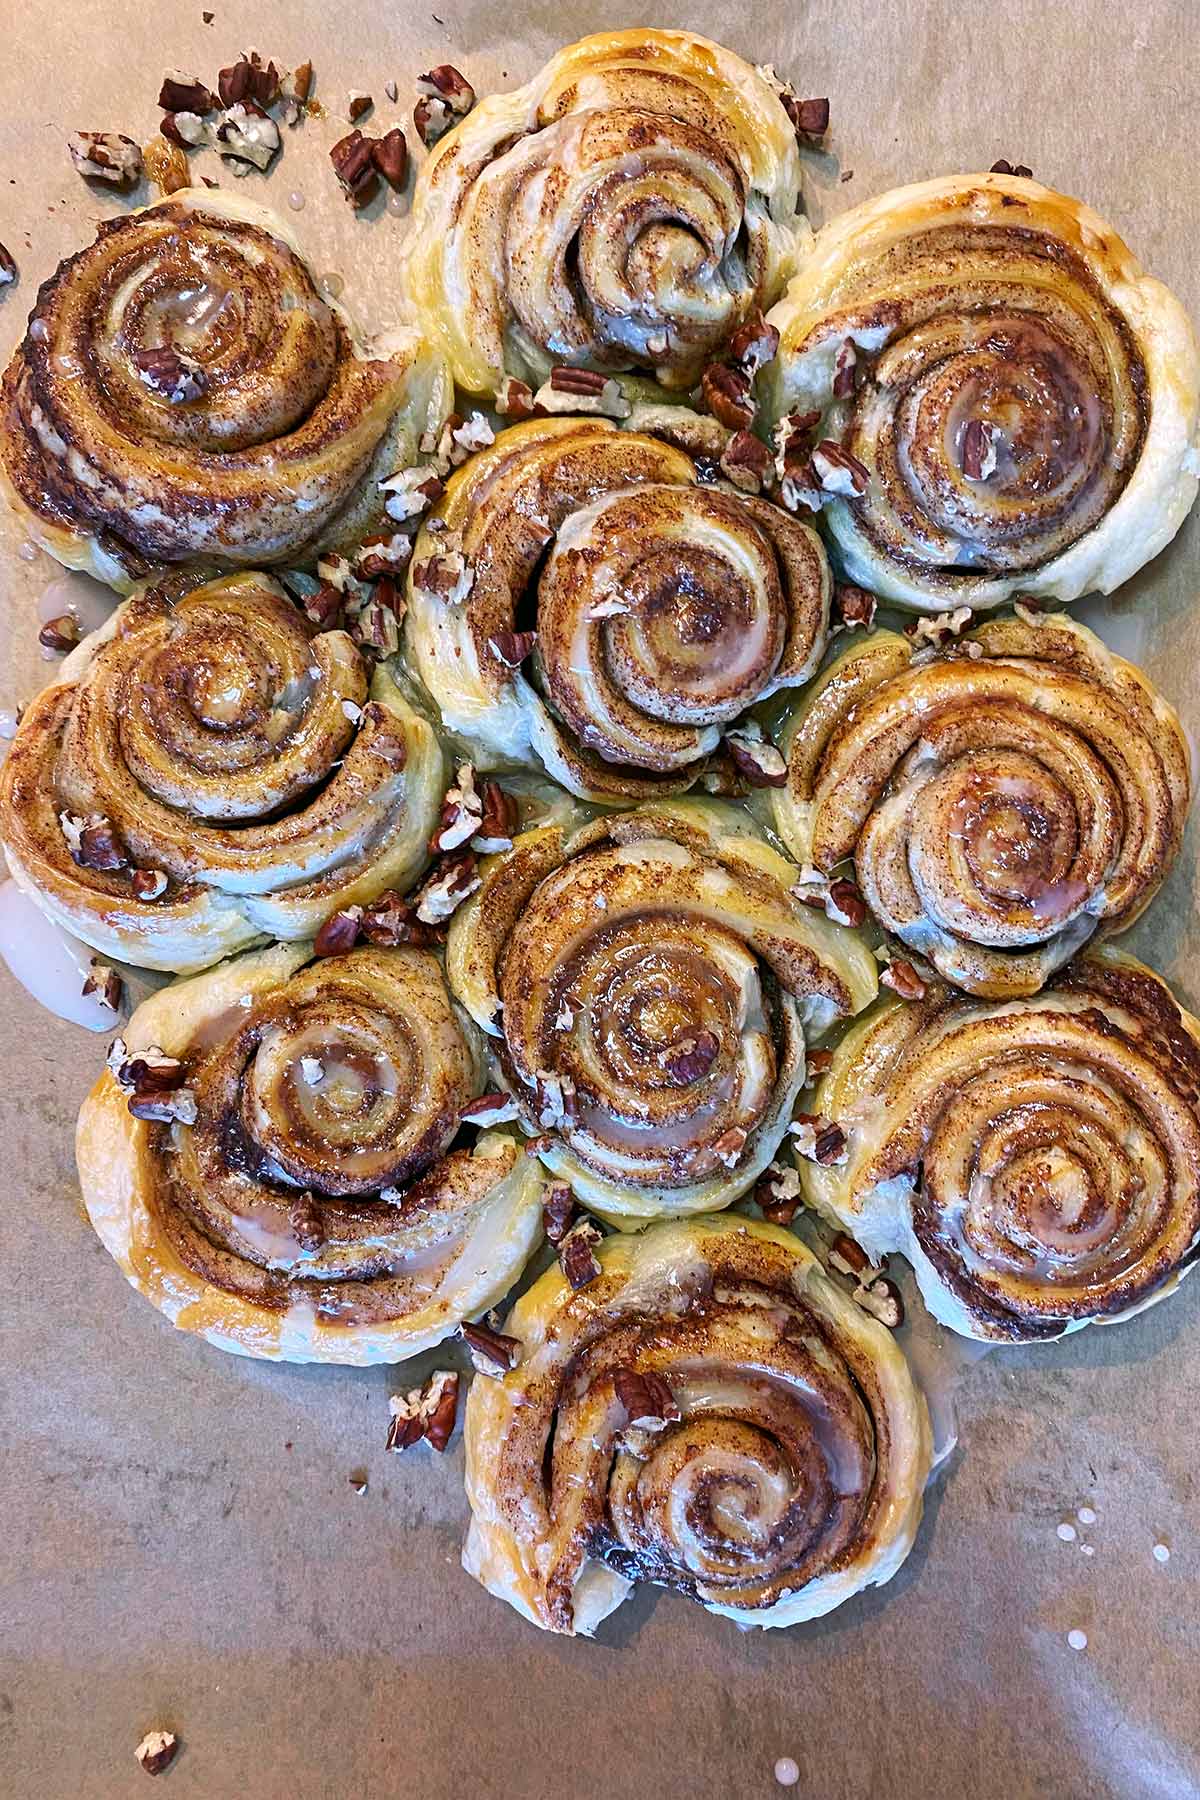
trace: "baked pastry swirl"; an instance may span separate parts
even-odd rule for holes
[[[439,145],[417,180],[405,273],[408,296],[422,324],[445,352],[459,385],[480,396],[497,392],[507,374],[540,385],[554,365],[651,370],[667,388],[688,388],[756,305],[768,305],[780,294],[794,260],[800,175],[795,132],[776,91],[764,77],[725,48],[690,34],[640,29],[595,35],[563,49],[523,89],[483,100]]]
[[[384,517],[377,482],[415,461],[421,434],[442,421],[451,401],[446,367],[410,332],[398,339],[392,355],[360,355],[345,314],[322,296],[289,228],[264,207],[206,190],[186,190],[142,211],[103,223],[93,244],[65,261],[44,286],[0,390],[0,479],[28,532],[56,559],[127,591],[154,566],[202,557],[245,567],[306,559],[319,544],[354,539]]]
[[[544,1630],[590,1634],[640,1580],[675,1589],[744,1626],[780,1627],[825,1614],[862,1589],[889,1580],[913,1546],[932,1449],[926,1406],[890,1333],[851,1302],[798,1239],[778,1227],[725,1215],[654,1226],[642,1234],[608,1239],[596,1252],[601,1274],[577,1293],[552,1269],[517,1304],[504,1328],[519,1339],[521,1362],[501,1380],[475,1379],[466,1410],[466,1480],[472,1514],[463,1563],[483,1584]]]
[[[412,558],[405,652],[447,725],[486,762],[539,765],[577,796],[601,800],[638,799],[689,787],[720,742],[722,728],[764,697],[812,676],[826,643],[831,580],[818,534],[766,501],[698,484],[694,462],[672,446],[595,419],[559,418],[516,424],[451,478],[435,527],[423,527]],[[469,592],[455,604],[426,584],[426,570],[452,540],[470,571]],[[530,677],[513,667],[512,640],[517,629],[537,631]]]
[[[346,632],[316,630],[269,576],[244,572],[188,590],[184,575],[141,590],[65,660],[58,679],[29,705],[0,775],[0,830],[11,873],[51,918],[110,957],[152,969],[195,970],[267,937],[295,940],[312,936],[334,911],[410,885],[423,868],[444,785],[443,756],[432,727],[407,704],[384,665],[370,673]]]
[[[1092,1322],[1113,1322],[1165,1297],[1194,1264],[1200,1243],[1200,1024],[1178,1006],[1165,984],[1135,960],[1106,948],[1077,960],[1035,999],[993,1005],[936,991],[917,1004],[887,999],[846,1033],[812,1103],[848,1133],[849,1159],[837,1169],[800,1165],[805,1197],[875,1255],[898,1250],[912,1263],[927,1306],[944,1324],[971,1338],[1020,1341],[1053,1338]]]
[[[1036,615],[1021,609],[1021,617],[988,619],[942,654],[922,651],[892,632],[876,631],[831,662],[783,726],[788,784],[771,795],[777,827],[796,860],[826,875],[851,856],[868,906],[884,928],[934,965],[945,979],[980,996],[1003,997],[1034,993],[1095,934],[1110,935],[1130,926],[1153,897],[1179,851],[1190,792],[1189,752],[1178,717],[1140,672],[1066,615]]]
[[[554,823],[520,835],[509,852],[484,860],[482,887],[453,916],[446,965],[455,994],[494,1042],[504,1076],[545,1163],[593,1210],[627,1227],[642,1219],[722,1208],[748,1189],[769,1163],[787,1129],[805,1070],[804,1034],[859,1011],[877,990],[875,960],[856,936],[790,898],[791,865],[754,833],[746,816],[716,802],[682,801],[613,815],[580,827]]]
[[[1200,360],[1189,320],[1171,291],[1145,273],[1111,227],[1087,207],[1025,178],[993,173],[952,177],[895,190],[841,216],[825,227],[772,318],[782,337],[771,375],[775,411],[824,414],[821,432],[859,460],[867,477],[864,494],[830,498],[823,512],[849,580],[913,608],[989,607],[1019,592],[1070,601],[1091,590],[1113,591],[1171,540],[1194,500],[1200,471]]]
[[[540,1238],[540,1181],[536,1164],[504,1133],[484,1133],[472,1149],[451,1149],[462,1107],[482,1089],[479,1036],[449,1000],[437,955],[418,948],[366,949],[312,962],[310,945],[273,945],[171,986],[141,1005],[80,1115],[76,1146],[84,1199],[92,1224],[130,1282],[180,1328],[197,1332],[218,1347],[259,1358],[363,1364],[396,1361],[427,1347],[503,1296]]]

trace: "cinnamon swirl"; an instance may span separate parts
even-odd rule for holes
[[[898,1569],[915,1540],[932,1450],[926,1406],[890,1333],[846,1298],[798,1239],[777,1227],[727,1216],[654,1226],[642,1234],[608,1239],[597,1251],[601,1274],[577,1293],[552,1269],[517,1304],[504,1328],[518,1340],[520,1361],[503,1379],[475,1378],[466,1409],[467,1491],[473,1513],[463,1563],[484,1585],[544,1630],[590,1635],[639,1580],[673,1588],[743,1626],[780,1627],[823,1615],[866,1587],[885,1583]]]
[[[1144,272],[1110,225],[1081,203],[1022,178],[995,173],[947,178],[896,190],[844,214],[825,228],[771,319],[782,335],[779,356],[768,375],[775,413],[823,416],[818,431],[861,464],[860,494],[825,496],[824,516],[848,578],[904,606],[936,610],[951,606],[990,607],[1019,592],[1070,601],[1091,590],[1113,591],[1171,540],[1195,499],[1200,471],[1200,359],[1190,323],[1174,294]]]
[[[855,935],[798,903],[789,893],[792,866],[757,835],[746,816],[716,802],[686,801],[643,807],[578,827],[554,823],[520,835],[510,851],[482,862],[482,885],[450,922],[447,966],[453,991],[493,1039],[507,1084],[548,1168],[568,1180],[585,1205],[620,1224],[723,1207],[746,1191],[763,1171],[786,1133],[805,1069],[805,1034],[861,1010],[877,989],[875,960]]]
[[[771,794],[777,827],[796,860],[826,875],[852,856],[866,903],[884,928],[934,965],[945,979],[978,995],[1000,998],[1034,993],[1092,937],[1124,931],[1150,903],[1179,851],[1190,793],[1189,751],[1176,713],[1138,670],[1065,615],[1037,615],[1020,608],[1021,617],[989,619],[941,652],[921,651],[893,632],[875,631],[832,662],[793,710],[781,733],[788,762],[787,785]]]
[[[0,480],[29,534],[61,562],[128,592],[154,566],[202,557],[239,567],[305,561],[323,544],[339,545],[378,527],[386,509],[377,483],[416,460],[420,436],[443,421],[451,394],[444,364],[409,332],[389,355],[361,355],[344,313],[321,294],[289,228],[259,205],[203,190],[186,190],[142,211],[103,223],[93,244],[66,260],[44,286],[0,391]]]
[[[1133,959],[1106,948],[1077,960],[1035,999],[992,1005],[938,991],[916,1004],[887,998],[844,1036],[813,1104],[846,1131],[850,1156],[839,1168],[799,1163],[805,1197],[876,1256],[898,1250],[912,1263],[927,1306],[946,1325],[970,1338],[1020,1341],[1054,1338],[1093,1322],[1111,1323],[1166,1297],[1193,1266],[1200,1243],[1200,1024],[1180,1008],[1164,983]]]
[[[668,388],[688,388],[756,305],[769,305],[783,288],[796,253],[799,162],[794,128],[771,82],[731,52],[691,34],[641,29],[595,35],[563,49],[526,87],[481,101],[440,143],[418,178],[405,272],[407,290],[418,317],[448,357],[458,384],[477,395],[494,395],[509,375],[539,384],[554,365],[652,372]]]
[[[446,780],[442,754],[432,727],[405,700],[385,665],[370,671],[345,631],[317,631],[270,577],[246,572],[189,589],[185,575],[142,589],[66,659],[58,677],[27,709],[0,776],[0,831],[11,873],[51,918],[109,956],[150,969],[199,969],[264,938],[311,937],[335,911],[411,885],[423,867]]]
[[[426,524],[417,540],[410,571],[405,653],[447,725],[486,762],[539,765],[577,796],[602,800],[645,798],[690,787],[719,745],[723,728],[761,699],[812,676],[826,643],[831,582],[817,533],[764,500],[697,484],[695,464],[679,449],[597,419],[559,418],[514,425],[452,477],[434,525]],[[435,578],[453,555],[462,560],[465,595]],[[529,660],[529,675],[514,665],[513,641]]]
[[[131,1283],[176,1325],[236,1353],[282,1360],[364,1364],[399,1360],[441,1340],[461,1322],[502,1298],[540,1238],[540,1185],[536,1164],[504,1133],[485,1133],[471,1149],[451,1149],[463,1107],[483,1087],[479,1036],[450,1001],[436,955],[418,948],[366,949],[312,963],[309,945],[275,945],[166,988],[139,1007],[80,1114],[76,1147],[85,1206],[103,1243]]]

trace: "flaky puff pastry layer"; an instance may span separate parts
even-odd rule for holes
[[[519,1341],[521,1361],[504,1379],[475,1378],[465,1411],[466,1477],[472,1516],[463,1563],[486,1587],[544,1630],[590,1635],[640,1580],[674,1588],[743,1626],[782,1627],[824,1615],[866,1587],[886,1583],[904,1561],[917,1533],[932,1450],[926,1406],[891,1335],[838,1289],[799,1240],[777,1227],[728,1215],[660,1225],[598,1246],[599,1276],[576,1293],[555,1268],[518,1301],[504,1328]]]
[[[754,305],[769,305],[782,290],[798,250],[799,161],[795,133],[776,90],[762,74],[719,45],[689,34],[641,29],[592,36],[561,50],[531,82],[511,94],[489,96],[441,141],[418,177],[404,275],[408,299],[423,329],[445,351],[459,385],[479,395],[494,394],[508,374],[540,384],[553,365],[650,370],[667,387],[689,387]]]
[[[637,800],[681,791],[696,781],[726,726],[767,696],[811,677],[826,644],[832,582],[823,546],[815,531],[763,500],[699,484],[693,460],[673,446],[597,419],[556,417],[513,426],[453,476],[437,509],[437,530],[427,524],[418,535],[410,570],[404,652],[447,725],[486,764],[540,767],[578,797],[606,801]],[[452,544],[464,557],[471,585],[464,599],[452,603],[429,587],[423,571]],[[518,626],[536,629],[537,643],[528,674],[500,654]]]
[[[784,1138],[805,1072],[805,1037],[863,1009],[877,992],[876,961],[859,937],[792,898],[793,866],[758,835],[746,814],[715,801],[684,800],[644,806],[586,824],[554,823],[519,835],[511,851],[482,860],[482,885],[451,920],[447,945],[448,977],[459,1000],[492,1040],[501,1071],[543,1161],[595,1211],[625,1230],[651,1218],[687,1215],[728,1205],[755,1183]]]
[[[1106,947],[1078,959],[1036,998],[994,1005],[936,990],[920,1003],[886,998],[845,1034],[811,1104],[846,1131],[848,1156],[837,1168],[799,1164],[805,1200],[856,1238],[874,1259],[897,1250],[911,1262],[929,1310],[953,1331],[979,1340],[1036,1341],[1128,1317],[1171,1294],[1194,1265],[1200,1242],[1200,1023],[1179,1007],[1164,982],[1135,960]]]
[[[478,1035],[449,1000],[437,956],[420,949],[362,950],[312,963],[310,945],[275,945],[166,988],[136,1009],[125,1035],[125,1061],[154,1046],[183,1062],[184,1094],[194,1102],[193,1122],[136,1119],[111,1067],[85,1100],[77,1128],[77,1157],[85,1207],[100,1238],[133,1286],[177,1326],[231,1352],[274,1360],[363,1364],[397,1361],[428,1347],[503,1297],[541,1237],[541,1183],[537,1163],[503,1132],[484,1133],[471,1150],[451,1149],[462,1106],[484,1086]]]
[[[1021,610],[1018,618],[990,618],[936,654],[889,630],[870,633],[837,656],[789,711],[779,740],[788,762],[787,784],[770,795],[776,827],[796,861],[827,877],[851,857],[865,900],[877,922],[954,984],[981,996],[1001,998],[1034,993],[1090,939],[1128,929],[1154,897],[1179,852],[1191,789],[1189,748],[1177,715],[1138,669],[1109,650],[1093,632],[1065,616]]]
[[[771,318],[782,334],[779,354],[766,379],[773,413],[820,414],[816,435],[834,439],[863,464],[866,492],[830,497],[823,512],[847,578],[898,604],[924,610],[991,607],[1019,592],[1069,601],[1093,590],[1113,591],[1171,540],[1195,499],[1200,471],[1200,357],[1192,327],[1174,294],[1144,271],[1110,225],[1085,205],[1027,179],[992,173],[957,176],[897,189],[844,214],[825,227]]]
[[[412,330],[396,333],[368,355],[343,310],[320,291],[292,230],[266,208],[233,195],[186,189],[144,210],[103,223],[94,243],[64,262],[43,288],[0,389],[0,485],[32,538],[57,559],[126,593],[155,566],[203,558],[238,567],[311,560],[319,548],[343,546],[382,526],[385,510],[378,482],[416,461],[421,435],[440,426],[450,407],[451,385],[445,364]],[[182,372],[146,362],[151,352],[180,354]]]
[[[189,589],[183,575],[143,588],[65,660],[58,678],[26,710],[0,777],[0,831],[11,874],[50,918],[110,957],[147,968],[184,972],[202,968],[265,938],[307,939],[340,907],[368,902],[387,888],[408,888],[424,866],[445,783],[444,759],[432,726],[408,704],[384,664],[371,671],[345,631],[316,631],[275,580],[264,574],[240,574]],[[107,867],[92,865],[78,834],[96,820],[111,835],[118,861]]]

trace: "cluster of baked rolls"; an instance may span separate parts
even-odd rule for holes
[[[825,121],[770,72],[687,33],[612,32],[565,49],[527,86],[469,109],[422,166],[400,276],[408,326],[368,349],[279,219],[200,190],[109,222],[43,286],[3,385],[0,472],[30,536],[128,596],[25,712],[0,781],[0,823],[11,876],[56,923],[114,961],[185,977],[144,1000],[121,1030],[78,1123],[79,1172],[91,1221],[129,1280],[178,1326],[252,1357],[393,1363],[458,1333],[477,1368],[466,1408],[467,1568],[539,1627],[590,1633],[639,1580],[673,1588],[746,1626],[809,1620],[897,1571],[915,1538],[932,1457],[928,1412],[893,1331],[904,1319],[885,1259],[903,1257],[936,1318],[972,1338],[1033,1341],[1126,1316],[1173,1291],[1200,1254],[1200,1028],[1157,976],[1108,944],[1150,904],[1178,855],[1192,787],[1188,739],[1151,680],[1064,613],[1041,608],[1123,583],[1179,529],[1200,476],[1198,353],[1181,306],[1087,207],[1005,171],[888,193],[812,234],[801,215],[801,146]],[[392,1448],[450,1437],[458,1377],[447,1370],[393,1403]],[[493,1312],[534,1258],[544,1270],[505,1317]],[[855,1254],[823,1263],[831,1228]],[[926,616],[876,623],[879,603]]]

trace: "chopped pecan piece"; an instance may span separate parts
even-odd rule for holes
[[[870,478],[867,468],[857,457],[829,439],[824,439],[812,451],[812,465],[821,489],[845,498],[858,498],[866,493]]]
[[[719,1159],[726,1167],[734,1167],[743,1153],[748,1137],[747,1130],[739,1126],[731,1126],[714,1141],[713,1148]]]
[[[535,1107],[539,1123],[544,1130],[554,1130],[570,1124],[578,1113],[578,1097],[574,1082],[570,1077],[548,1070],[537,1070],[535,1074]]]
[[[348,96],[347,105],[347,117],[349,123],[354,124],[371,110],[374,104],[372,95],[353,89]]]
[[[123,999],[124,989],[122,979],[112,967],[103,963],[97,958],[91,958],[89,971],[81,990],[83,997],[96,997],[104,1007],[115,1013],[119,1011]]]
[[[131,883],[135,897],[140,901],[149,903],[158,899],[167,891],[168,877],[164,871],[146,868],[133,868],[131,875]]]
[[[871,1266],[871,1259],[856,1241],[846,1233],[838,1233],[831,1242],[828,1257],[829,1265],[839,1272],[860,1279]]]
[[[525,382],[510,376],[505,378],[497,392],[494,405],[499,416],[517,420],[528,419],[536,411],[533,391]]]
[[[537,635],[535,631],[506,631],[498,632],[488,639],[488,646],[499,660],[512,669],[518,668],[532,652],[536,642]]]
[[[42,625],[38,634],[38,642],[45,648],[60,654],[68,653],[80,640],[79,621],[72,614],[64,614],[53,618]]]
[[[482,816],[475,834],[471,840],[471,848],[478,854],[496,854],[511,848],[519,817],[517,799],[505,790],[496,780],[484,780],[481,790]]]
[[[726,364],[712,364],[703,372],[701,387],[703,400],[709,411],[723,424],[733,431],[748,430],[755,418],[756,408],[751,389],[750,376],[742,369]]]
[[[212,134],[211,129],[202,117],[196,113],[182,111],[165,115],[160,123],[160,133],[169,143],[183,150],[197,147],[210,141]]]
[[[250,165],[265,172],[280,147],[281,141],[278,129],[273,119],[251,99],[231,106],[219,116],[214,135],[214,146],[220,155],[234,164],[234,174],[245,175]]]
[[[967,479],[974,481],[987,481],[994,472],[998,462],[997,435],[993,426],[979,418],[970,418],[964,427],[961,442],[962,470]]]
[[[175,1759],[179,1748],[179,1740],[173,1732],[162,1730],[148,1731],[135,1750],[136,1760],[148,1775],[157,1776],[165,1772]]]
[[[173,405],[185,404],[198,398],[206,391],[207,378],[203,369],[186,361],[173,346],[163,345],[132,350],[131,359],[141,383]]]
[[[738,770],[750,785],[758,787],[784,787],[787,781],[787,765],[782,753],[765,738],[761,727],[752,719],[739,728],[726,732],[723,742]]]
[[[64,812],[59,815],[61,828],[73,859],[79,866],[103,872],[112,872],[127,868],[128,859],[120,843],[112,823],[101,813],[92,813],[83,818]]]
[[[719,463],[720,469],[732,483],[744,492],[758,494],[769,480],[773,469],[773,460],[770,450],[759,438],[749,431],[738,431],[732,436],[722,452]]]
[[[862,588],[848,584],[838,584],[835,591],[835,602],[843,627],[848,630],[861,629],[870,630],[874,623],[878,604],[877,597]]]
[[[220,71],[218,77],[218,93],[222,107],[231,108],[249,101],[262,109],[271,106],[280,94],[280,74],[273,61],[264,65],[259,54],[252,50],[236,63]]]
[[[167,113],[187,112],[201,115],[215,110],[217,103],[216,98],[198,78],[173,71],[166,76],[162,82],[157,102],[158,106]]]
[[[896,1284],[886,1277],[881,1277],[867,1284],[861,1284],[853,1291],[852,1298],[857,1304],[890,1329],[898,1329],[904,1322],[904,1308],[902,1298]]]
[[[881,971],[879,977],[880,984],[889,988],[904,999],[918,1001],[925,998],[927,991],[926,984],[912,963],[904,959],[893,959]]]
[[[401,523],[420,517],[444,493],[444,485],[436,468],[431,463],[397,471],[379,483],[379,489],[387,496],[385,507],[389,517]]]
[[[313,71],[311,62],[304,62],[281,77],[279,91],[282,104],[282,115],[286,124],[290,127],[296,126],[305,115],[306,105],[311,92]]]
[[[835,370],[832,386],[832,395],[838,399],[852,398],[857,382],[858,362],[857,350],[852,338],[846,338],[840,346],[835,359]]]
[[[538,413],[561,414],[589,413],[619,419],[628,418],[632,410],[617,379],[597,371],[564,366],[554,368],[549,378],[533,397],[533,410]]]
[[[467,1347],[475,1371],[482,1375],[501,1377],[517,1366],[521,1359],[522,1347],[518,1339],[494,1329],[484,1322],[464,1322],[460,1327],[460,1334]]]
[[[755,309],[735,332],[730,340],[729,349],[731,358],[751,377],[775,358],[779,349],[780,335],[777,329],[766,321],[760,309]]]
[[[459,1378],[457,1371],[440,1370],[433,1372],[422,1388],[410,1390],[407,1394],[391,1396],[389,1402],[391,1417],[385,1447],[388,1451],[401,1452],[424,1439],[438,1452],[444,1452],[454,1429],[458,1406]]]
[[[433,854],[445,853],[458,848],[473,838],[482,823],[483,801],[475,785],[473,765],[467,763],[458,767],[456,784],[448,789],[444,798],[439,823],[428,845]]]
[[[0,286],[8,285],[15,281],[17,273],[17,265],[11,254],[4,245],[0,242]]]
[[[76,170],[85,177],[99,179],[120,186],[131,186],[140,178],[142,171],[142,153],[137,143],[122,134],[95,132],[76,132],[68,139],[68,149]]]
[[[389,131],[380,139],[372,142],[371,149],[372,160],[377,170],[394,190],[403,189],[406,180],[409,156],[407,142],[403,132],[398,126]]]
[[[435,928],[418,920],[415,902],[402,896],[394,890],[386,890],[363,908],[360,923],[361,934],[372,944],[386,948],[408,943],[417,947],[428,947],[438,941],[439,934]]]
[[[415,594],[424,598],[435,599],[449,608],[463,604],[470,593],[474,580],[474,571],[460,549],[451,547],[442,550],[424,561],[413,565],[411,577]]]
[[[658,1430],[681,1419],[680,1409],[667,1382],[656,1373],[630,1367],[616,1370],[613,1377],[616,1397],[625,1410],[629,1426],[646,1430]]]
[[[544,1191],[542,1210],[543,1230],[548,1241],[555,1246],[560,1245],[576,1216],[576,1206],[571,1188],[564,1182],[556,1182]]]
[[[561,1270],[572,1289],[578,1291],[596,1279],[601,1272],[601,1266],[595,1254],[595,1248],[602,1240],[602,1234],[589,1218],[581,1220],[565,1233],[558,1244],[558,1257]]]
[[[373,154],[373,145],[359,130],[353,130],[334,145],[329,153],[335,173],[350,203],[356,210],[367,204],[374,196],[378,187],[378,173]]]
[[[811,1084],[812,1080],[826,1073],[832,1064],[832,1051],[825,1049],[808,1049],[806,1056],[806,1068],[807,1084]]]
[[[1014,165],[1002,157],[992,164],[989,172],[999,173],[1016,177],[1032,179],[1032,171],[1030,167],[1022,164]]]
[[[831,882],[826,896],[825,911],[832,922],[857,929],[864,923],[866,916],[866,904],[860,891],[853,881],[842,878]]]
[[[720,1040],[711,1030],[703,1030],[681,1038],[660,1053],[659,1060],[674,1085],[685,1086],[702,1079],[708,1074],[720,1051]]]
[[[756,1184],[754,1195],[767,1221],[785,1226],[791,1223],[801,1205],[801,1189],[799,1176],[796,1168],[772,1162]]]
[[[419,97],[413,115],[417,132],[426,148],[430,148],[461,118],[466,116],[474,106],[476,98],[474,90],[461,72],[451,65],[438,65],[417,79],[417,89]]]
[[[429,925],[439,925],[449,918],[461,903],[482,884],[474,854],[468,851],[462,851],[442,858],[414,895],[418,920]]]
[[[795,1136],[798,1154],[824,1167],[842,1166],[847,1160],[847,1143],[845,1131],[828,1118],[797,1112],[789,1125],[789,1132]]]
[[[460,1111],[460,1123],[473,1125],[484,1128],[516,1120],[519,1115],[517,1104],[512,1095],[501,1090],[494,1090],[472,1099]]]
[[[799,99],[789,89],[785,89],[780,98],[798,136],[808,139],[821,138],[828,130],[830,119],[830,103],[828,98]]]
[[[335,912],[321,927],[314,941],[314,954],[323,957],[344,954],[353,948],[360,936],[363,911],[361,907],[353,905]]]

